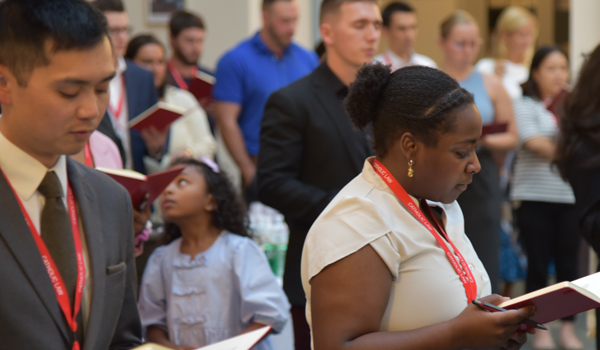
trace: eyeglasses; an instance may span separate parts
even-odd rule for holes
[[[130,26],[126,27],[109,27],[108,30],[109,35],[114,36],[122,34],[131,34],[132,32],[132,27]]]
[[[453,42],[454,47],[459,50],[463,50],[468,47],[473,49],[477,49],[482,45],[482,41],[480,40],[476,41],[465,41]]]

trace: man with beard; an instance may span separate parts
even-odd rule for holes
[[[172,49],[173,55],[168,64],[168,72],[167,79],[168,83],[181,89],[188,90],[192,78],[198,70],[212,75],[213,73],[198,64],[200,58],[203,50],[205,35],[205,25],[203,20],[198,16],[192,13],[185,11],[176,11],[172,16],[169,24],[170,32],[170,44]]]
[[[264,105],[272,92],[291,83],[313,71],[318,64],[318,59],[315,53],[305,49],[292,42],[297,23],[298,15],[297,3],[293,0],[263,0],[262,7],[263,26],[260,31],[225,54],[218,63],[216,74],[216,83],[213,90],[215,119],[222,137],[231,155],[241,170],[243,183],[246,193],[246,199],[250,202],[256,198],[255,190],[249,189],[254,180],[259,149],[259,137]]]

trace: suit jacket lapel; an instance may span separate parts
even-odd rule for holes
[[[358,142],[357,132],[353,128],[352,123],[336,93],[339,88],[339,80],[326,65],[326,63],[322,63],[315,71],[313,75],[313,85],[315,88],[314,92],[326,111],[329,118],[333,122],[346,146],[345,148],[356,169],[357,173],[362,170],[362,163],[367,156],[365,144],[366,140],[361,140]],[[347,119],[343,119],[344,115]]]
[[[134,106],[137,106],[138,103],[135,99],[138,95],[135,90],[135,86],[134,82],[136,77],[132,76],[133,72],[131,69],[126,69],[124,73],[123,73],[125,81],[126,93],[128,112],[128,119],[131,120],[138,116],[131,112],[135,109]],[[127,61],[127,65],[131,64]]]
[[[83,228],[90,262],[91,279],[92,289],[90,305],[88,312],[88,321],[84,345],[84,349],[92,349],[98,338],[101,327],[104,301],[105,295],[106,264],[103,239],[102,222],[98,216],[99,210],[98,203],[92,189],[88,183],[84,181],[79,168],[83,166],[68,158],[67,166],[68,176],[78,204],[79,213]]]
[[[66,321],[57,301],[54,290],[38,249],[31,232],[26,223],[18,203],[9,184],[3,174],[0,173],[0,215],[0,237],[11,251],[22,268],[23,273],[26,275],[39,297],[45,305],[47,310],[57,324],[63,336],[68,343],[71,339],[69,330]]]

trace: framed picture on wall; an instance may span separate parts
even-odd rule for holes
[[[184,10],[184,0],[146,0],[147,22],[151,24],[163,24],[168,23],[172,13],[178,10]]]

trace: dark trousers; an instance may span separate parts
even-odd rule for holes
[[[311,337],[310,328],[307,322],[305,312],[305,307],[303,306],[292,305],[291,310],[291,314],[293,322],[295,343],[295,350],[311,350]]]
[[[528,201],[523,201],[516,211],[516,220],[519,230],[519,234],[528,258],[528,270],[526,282],[526,291],[531,292],[547,286],[549,263],[553,257],[556,267],[556,277],[558,282],[571,281],[578,278],[578,270],[577,257],[580,238],[576,213],[574,205],[570,204]],[[562,320],[572,321],[575,316],[570,316]]]

